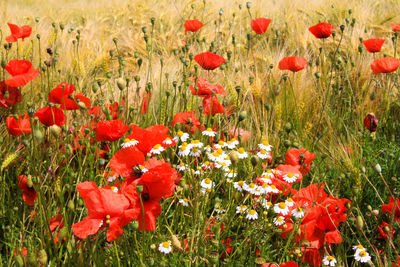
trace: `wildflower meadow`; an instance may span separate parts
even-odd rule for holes
[[[400,1],[347,0],[274,1],[206,0],[155,1],[91,0],[2,0],[0,6],[0,266],[251,266],[274,267],[313,266],[400,266],[400,26]]]

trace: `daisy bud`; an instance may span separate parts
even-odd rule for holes
[[[356,228],[361,231],[362,230],[364,226],[364,222],[361,216],[359,214],[356,218]]]
[[[18,254],[15,258],[15,262],[17,266],[22,267],[24,266],[24,263],[22,257],[19,255]]]
[[[4,69],[6,67],[7,63],[5,59],[2,59],[1,62],[1,67]]]
[[[377,163],[374,167],[374,169],[377,173],[381,174],[382,172],[381,166]]]
[[[371,214],[376,217],[377,216],[379,215],[379,210],[373,210],[372,209]]]
[[[39,251],[39,262],[40,264],[45,266],[46,264],[47,266],[48,257],[46,251],[43,249]]]
[[[126,86],[126,81],[122,78],[118,78],[116,81],[118,87],[122,92],[123,88],[124,90]]]

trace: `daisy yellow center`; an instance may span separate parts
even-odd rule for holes
[[[201,141],[198,140],[193,140],[192,143],[197,144]]]
[[[198,152],[198,148],[194,147],[196,148],[193,148],[193,152],[195,153]]]
[[[172,140],[168,137],[164,140],[168,141]]]
[[[244,184],[244,182],[243,181],[239,181],[238,184],[239,186],[243,186]]]
[[[255,184],[254,183],[250,183],[249,186],[251,188],[255,188]]]
[[[182,145],[180,149],[181,151],[185,151],[187,147]]]
[[[271,185],[272,190],[273,189],[276,189],[276,186],[275,185]]]
[[[328,258],[328,261],[333,261],[334,259],[334,257],[332,256],[328,256],[327,260]]]
[[[283,221],[282,217],[278,217],[277,220],[278,222],[282,222]]]
[[[180,137],[182,137],[184,133],[181,131],[180,131],[176,134]]]
[[[188,199],[186,198],[183,199],[184,202],[188,202]]]
[[[245,149],[242,147],[238,149],[238,152],[242,154],[243,153],[245,152]]]
[[[224,153],[223,152],[223,150],[219,148],[218,150],[217,148],[217,153],[220,154]]]
[[[246,205],[242,205],[241,208],[242,209],[246,209],[248,207]]]
[[[210,184],[211,182],[212,181],[208,178],[206,178],[204,182],[207,184]]]
[[[269,146],[269,143],[267,141],[263,141],[263,145],[268,146]]]
[[[267,202],[268,207],[269,206],[272,206],[272,202]]]
[[[224,141],[219,141],[218,144],[222,146],[223,144],[224,146]]]
[[[359,254],[360,257],[365,257],[366,256],[366,252],[365,251],[361,251]]]
[[[286,208],[286,204],[284,202],[280,202],[282,203],[278,203],[280,204],[278,205],[280,209],[285,209]]]
[[[212,132],[212,129],[211,128],[207,128],[207,130],[205,131]]]
[[[227,141],[228,146],[231,142],[232,141]]]
[[[288,172],[287,177],[291,178],[295,175],[293,173],[289,173]]]
[[[185,166],[185,163],[180,163],[180,166],[183,167]]]
[[[140,170],[141,169],[145,169],[145,166],[143,165],[139,165]]]
[[[263,188],[267,188],[268,186],[268,184],[267,183],[263,183],[262,186]]]
[[[127,138],[123,140],[125,141],[124,142],[126,143],[130,141],[131,140]]]
[[[361,245],[356,246],[360,249],[364,249],[365,248]]]
[[[158,149],[162,146],[160,144],[156,144],[154,147],[154,149]]]
[[[169,242],[163,242],[162,245],[164,248],[169,248],[170,246]]]
[[[293,202],[293,199],[292,198],[288,198],[287,201],[289,202]]]
[[[224,162],[221,163],[222,166],[226,166],[226,163]]]
[[[111,190],[114,190],[116,187],[115,186],[111,186]]]
[[[207,161],[203,163],[205,164],[203,165],[207,165],[207,167],[210,163],[211,162]]]
[[[256,211],[254,210],[250,210],[249,213],[251,215],[255,215],[256,213]]]
[[[233,173],[233,170],[229,170],[228,173],[231,174]]]
[[[230,142],[233,142],[237,140],[234,138],[230,140],[232,141]]]
[[[272,173],[272,170],[268,169],[267,172],[268,173]]]
[[[218,152],[214,152],[212,155],[215,157],[218,157],[219,156]]]
[[[297,212],[302,212],[302,208],[299,207],[297,208],[296,209]]]
[[[106,219],[110,219],[110,215],[106,215]]]
[[[266,154],[268,152],[265,150],[261,150],[261,154]]]

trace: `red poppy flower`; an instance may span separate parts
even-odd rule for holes
[[[203,69],[208,70],[213,70],[217,68],[222,64],[226,62],[224,58],[216,54],[209,52],[205,52],[195,56],[194,59]]]
[[[86,108],[89,108],[91,104],[91,103],[90,99],[83,95],[83,93],[79,93],[75,95],[74,98],[77,103],[81,102],[85,104]]]
[[[47,126],[51,126],[55,124],[59,126],[63,126],[65,123],[65,116],[63,111],[59,108],[52,106],[54,107],[44,107],[36,111],[36,112],[33,117],[38,117],[40,122],[44,125]]]
[[[315,154],[310,152],[305,149],[300,149],[292,148],[286,153],[285,160],[285,164],[287,164],[295,166],[300,166],[300,170],[303,174],[303,175],[307,174],[310,170],[310,166],[312,161],[314,160],[316,156]]]
[[[365,117],[364,122],[365,129],[366,127],[371,133],[376,131],[377,129],[378,120],[374,113],[370,113]]]
[[[282,263],[278,266],[280,267],[299,267],[295,262],[291,261],[288,262],[284,263]]]
[[[34,206],[34,202],[37,198],[37,194],[35,190],[33,184],[30,188],[28,185],[28,179],[26,175],[20,175],[18,178],[18,184],[19,188],[23,191],[23,195],[22,195],[24,202],[30,206]]]
[[[197,128],[198,129],[199,129],[201,124],[194,111],[190,111],[186,112],[176,113],[172,122],[171,121],[172,126],[174,126],[178,123],[183,123],[185,126],[187,131],[189,131],[190,130],[193,134]]]
[[[277,267],[279,266],[274,263],[267,262],[269,263],[264,263],[260,266],[263,267]]]
[[[195,32],[202,28],[203,27],[203,23],[196,19],[192,20],[186,20],[184,24],[185,31],[185,35],[188,31],[192,32]]]
[[[114,154],[109,163],[109,167],[111,168],[114,173],[128,178],[128,177],[137,176],[138,174],[134,168],[144,164],[145,158],[142,152],[141,152],[135,147],[128,147],[120,150]]]
[[[286,57],[282,59],[279,63],[279,69],[282,70],[289,70],[293,72],[296,72],[301,70],[305,68],[308,64],[306,59],[302,57],[297,57],[293,56],[291,57]]]
[[[29,133],[31,132],[31,128],[30,119],[28,114],[24,114],[24,116],[22,119],[22,114],[19,114],[18,120],[13,117],[10,116],[6,118],[6,123],[8,132],[10,135],[17,136],[21,135],[24,133]]]
[[[56,235],[54,238],[54,243],[58,243],[59,239],[59,232],[64,226],[64,222],[63,215],[58,213],[56,213],[58,214],[54,217],[50,219],[49,226],[50,230],[52,234],[53,235],[55,231],[57,231]]]
[[[79,106],[75,103],[76,102],[72,99],[68,97],[74,92],[75,88],[73,84],[69,84],[65,82],[64,82],[60,84],[55,88],[56,89],[51,90],[48,96],[48,100],[53,103],[57,104],[61,104],[60,108],[64,110],[64,108],[67,110],[74,110],[79,109]],[[64,106],[65,103],[65,108]]]
[[[154,125],[147,128],[143,129],[135,125],[131,125],[132,134],[125,136],[129,139],[134,139],[139,142],[136,146],[143,154],[147,155],[150,151],[155,145],[160,144],[160,146],[167,137],[171,137],[167,134],[169,130],[168,127],[161,125]]]
[[[225,111],[223,106],[222,106],[218,100],[218,98],[215,95],[213,96],[204,97],[203,100],[203,113],[206,115],[214,115],[220,113],[224,113]]]
[[[197,92],[195,86],[191,85],[190,84],[190,89],[192,93],[192,95],[197,95],[201,97],[204,97],[209,96],[214,92],[215,94],[226,95],[226,91],[225,90],[221,85],[217,84],[210,84],[207,79],[198,76],[196,85],[197,89]],[[190,79],[193,84],[196,80],[197,79],[195,77],[189,78],[189,81]]]
[[[18,88],[9,86],[5,84],[4,80],[3,82],[0,82],[0,106],[4,106],[2,107],[7,108],[11,105],[15,105],[23,100],[22,99],[22,98],[20,90]]]
[[[362,42],[366,48],[368,52],[373,53],[380,52],[382,46],[385,41],[385,39],[373,38],[375,39],[371,39],[363,40]]]
[[[119,114],[119,106],[118,102],[114,102],[113,104],[108,104],[104,105],[110,112],[112,116],[112,119],[117,119],[117,118]],[[91,114],[95,116],[95,118],[105,119],[106,115],[103,113],[100,106],[93,106],[88,110],[89,114]]]
[[[309,31],[317,38],[321,39],[328,38],[332,33],[334,29],[334,26],[328,23],[322,22],[323,23],[319,23],[309,28]]]
[[[133,210],[139,215],[135,218],[139,223],[139,230],[154,231],[156,228],[156,222],[157,218],[161,212],[161,207],[159,202],[163,198],[169,197],[173,195],[175,187],[175,182],[178,177],[176,170],[172,168],[169,163],[163,163],[165,164],[158,165],[150,169],[139,178],[135,180],[131,179],[126,179],[121,186],[120,192],[129,199]],[[143,186],[143,191],[139,194],[136,188],[139,184]],[[140,200],[140,196],[142,200],[144,209],[142,212]],[[144,218],[142,217],[144,212]],[[142,224],[144,219],[144,225]]]
[[[392,31],[400,31],[400,22],[396,24],[391,24]]]
[[[103,121],[99,121],[96,127],[96,140],[100,142],[105,141],[111,141],[109,142],[115,141],[122,137],[129,129],[129,126],[123,123],[121,119],[116,119],[118,120]]]
[[[241,138],[241,142],[245,142],[250,139],[251,135],[251,132],[243,129],[242,128],[238,128],[232,127],[229,132],[229,134],[230,138],[234,138],[238,139],[240,135]]]
[[[395,202],[393,198],[390,198],[389,203],[387,204],[383,204],[382,207],[382,212],[385,213],[390,213],[388,214],[392,215],[394,209],[395,214],[394,215],[394,219],[396,219],[398,223],[399,221],[400,223],[400,199],[398,199],[396,198]],[[393,207],[396,206],[395,208]]]
[[[99,188],[97,186],[94,182],[84,182],[77,185],[78,192],[84,200],[88,211],[88,216],[83,219],[83,221],[73,224],[72,227],[73,232],[78,238],[85,239],[90,235],[96,234],[100,229],[108,226],[107,237],[107,241],[111,242],[124,233],[122,227],[128,224],[133,218],[139,216],[134,210],[129,208],[130,204],[129,200],[122,194],[116,193],[109,189]]]
[[[371,68],[374,73],[375,74],[384,73],[388,73],[396,71],[400,65],[400,60],[395,58],[385,57],[386,58],[382,58],[374,60],[372,64],[371,63]]]
[[[32,29],[30,26],[26,25],[20,27],[14,24],[8,23],[11,33],[11,35],[6,37],[6,41],[10,43],[16,42],[17,40],[21,38],[23,40],[31,35]]]
[[[7,63],[5,68],[12,77],[7,79],[4,81],[6,85],[13,87],[20,87],[37,78],[39,74],[39,71],[33,68],[31,62],[25,60],[21,60],[15,59],[16,60],[11,60]]]
[[[391,225],[385,222],[382,222],[380,226],[377,230],[379,235],[378,234],[378,239],[388,239],[389,237],[389,232],[390,234],[390,238],[392,239],[395,232],[396,232],[394,228],[390,226]],[[388,229],[389,231],[385,230]]]
[[[143,100],[141,108],[141,113],[144,114],[147,112],[148,106],[150,102],[151,96],[152,96],[151,93],[144,92],[143,95]]]
[[[256,32],[256,34],[261,34],[265,33],[268,28],[269,24],[271,23],[271,19],[263,18],[256,18],[258,19],[253,19],[251,22],[251,26],[254,32]]]

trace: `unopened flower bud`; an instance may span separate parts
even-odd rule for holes
[[[46,251],[43,249],[39,251],[39,255],[38,260],[39,258],[39,263],[44,266],[48,265],[47,264],[48,258]]]
[[[382,170],[380,164],[377,163],[374,167],[374,169],[377,173],[381,174],[382,172]]]
[[[122,78],[118,78],[116,81],[118,87],[121,91],[126,88],[126,80],[125,80]]]
[[[361,216],[359,214],[356,218],[356,228],[361,231],[364,227],[364,222]]]

